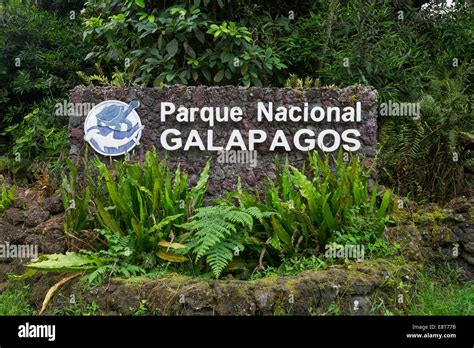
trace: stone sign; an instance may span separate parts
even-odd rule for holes
[[[341,88],[292,89],[288,88],[246,88],[231,86],[218,87],[196,86],[174,86],[162,88],[119,88],[78,86],[71,91],[69,105],[70,156],[75,157],[83,155],[86,144],[92,145],[92,137],[108,136],[109,143],[118,144],[117,139],[123,138],[122,133],[131,132],[140,120],[140,136],[131,138],[135,143],[119,148],[95,149],[98,154],[112,156],[129,151],[131,159],[142,158],[146,150],[155,148],[160,156],[167,156],[172,166],[178,163],[188,171],[193,182],[207,161],[212,156],[209,190],[210,195],[218,195],[227,190],[233,190],[239,175],[244,186],[254,187],[268,176],[272,178],[275,173],[275,155],[286,156],[291,164],[298,166],[307,160],[307,150],[334,153],[341,147],[344,151],[364,153],[369,159],[374,157],[377,145],[377,93],[373,88],[362,86],[352,86]],[[104,111],[97,106],[108,100],[112,111]],[[134,123],[127,120],[128,115],[140,115]],[[100,133],[97,126],[106,126],[109,130]]]

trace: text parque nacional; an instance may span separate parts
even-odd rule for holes
[[[183,106],[176,107],[174,103],[162,101],[160,111],[160,120],[163,124],[172,116],[180,123],[191,123],[200,121],[208,124],[209,128],[205,134],[201,134],[195,129],[191,130],[186,137],[178,129],[170,128],[163,131],[160,137],[161,146],[167,151],[181,150],[188,151],[194,149],[205,151],[219,151],[235,149],[246,151],[253,151],[257,145],[266,142],[270,142],[269,151],[280,149],[291,152],[292,148],[283,130],[277,129],[270,140],[267,131],[260,129],[251,129],[247,131],[246,140],[239,129],[233,129],[224,147],[215,144],[213,127],[221,123],[237,123],[242,121],[244,116],[242,108],[238,106],[212,107],[192,107],[188,108]],[[275,107],[272,102],[265,103],[257,102],[257,121],[263,123],[293,122],[318,123],[325,122],[329,123],[336,122],[352,123],[362,121],[361,102],[356,102],[355,106],[333,107],[309,106],[308,102],[300,106],[281,106]],[[301,128],[292,135],[293,145],[299,151],[312,151],[318,146],[323,152],[331,152],[337,150],[342,145],[345,151],[357,151],[361,146],[359,139],[360,133],[357,129],[346,129],[340,134],[332,129],[324,129],[317,134],[314,130],[307,128]]]

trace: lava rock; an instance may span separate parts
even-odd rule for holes
[[[474,254],[474,242],[469,242],[464,245],[464,248],[468,253],[473,254]]]
[[[60,194],[58,192],[45,199],[44,204],[44,208],[52,214],[58,214],[64,211],[64,209]]]
[[[3,220],[0,220],[0,243],[3,243],[8,242],[11,244],[21,244],[24,240],[25,236],[25,232],[20,228],[16,226],[15,226],[8,222]]]
[[[47,220],[50,217],[50,213],[47,211],[38,206],[36,206],[29,209],[26,214],[26,218],[25,221],[27,226],[32,227],[36,226]]]
[[[351,315],[358,316],[364,316],[369,314],[370,306],[370,302],[368,297],[356,296],[355,296],[350,299],[349,304],[349,312]]]
[[[4,213],[4,216],[6,220],[14,225],[18,225],[24,222],[25,220],[25,212],[15,207],[7,209]]]

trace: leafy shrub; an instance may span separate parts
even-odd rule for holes
[[[334,164],[334,172],[328,155],[323,160],[315,151],[310,157],[308,173],[290,166],[287,161],[277,175],[275,183],[269,178],[261,199],[259,191],[254,194],[243,191],[239,180],[236,192],[227,193],[227,198],[212,206],[202,207],[207,185],[210,162],[206,164],[195,187],[189,187],[187,174],[178,168],[172,173],[165,160],[158,160],[155,150],[146,152],[143,164],[117,160],[110,169],[97,158],[91,164],[85,155],[83,176],[79,179],[77,167],[68,161],[71,173],[63,180],[62,195],[66,213],[65,232],[80,240],[82,230],[97,229],[103,239],[98,251],[85,250],[61,256],[55,255],[31,264],[30,270],[55,271],[68,269],[86,271],[90,282],[102,281],[107,275],[133,276],[155,269],[159,259],[180,265],[182,271],[198,274],[209,269],[217,279],[226,270],[246,269],[258,261],[259,266],[254,271],[263,269],[263,259],[266,255],[272,269],[291,259],[308,256],[308,263],[293,265],[295,270],[315,265],[315,260],[310,257],[320,254],[326,243],[340,242],[366,244],[372,254],[383,252],[389,253],[389,246],[380,238],[390,203],[390,191],[386,190],[381,198],[375,183],[370,195],[368,183],[372,168],[366,169],[356,155],[344,163],[342,150]],[[191,258],[195,265],[187,263]],[[245,262],[239,264],[237,257]],[[278,159],[275,164],[280,168]]]
[[[51,272],[66,271],[73,272],[84,271],[88,273],[86,280],[92,283],[100,282],[107,276],[129,276],[141,274],[157,265],[155,255],[166,261],[181,262],[188,259],[177,253],[169,252],[169,249],[177,249],[185,247],[178,243],[173,243],[174,239],[179,237],[180,227],[202,205],[207,186],[210,161],[206,164],[196,185],[189,187],[187,172],[182,172],[179,166],[173,174],[164,159],[159,161],[155,151],[148,151],[143,164],[124,161],[115,163],[114,167],[110,169],[96,158],[92,163],[87,160],[87,152],[83,164],[83,175],[79,178],[77,165],[68,160],[69,176],[64,176],[61,192],[65,213],[65,234],[80,240],[83,231],[97,227],[103,242],[98,251],[84,250],[74,253],[43,256],[38,260],[28,265],[29,275],[36,271]]]
[[[178,231],[172,226],[183,224],[202,204],[207,185],[210,162],[203,168],[200,178],[194,187],[189,186],[187,173],[181,170],[179,166],[173,174],[165,160],[159,160],[155,150],[146,153],[143,164],[124,161],[116,161],[114,167],[110,169],[97,158],[91,165],[85,156],[84,167],[84,181],[78,182],[78,167],[69,162],[70,172],[69,177],[64,178],[62,188],[62,197],[66,212],[66,231],[71,234],[78,234],[83,229],[88,228],[99,227],[120,235],[133,235],[133,247],[140,252],[156,252],[161,239],[167,239],[170,234],[176,236]],[[90,206],[90,200],[94,202],[94,210]]]
[[[86,53],[81,42],[80,22],[66,17],[57,17],[50,13],[31,6],[25,6],[12,7],[7,6],[2,9],[2,14],[0,43],[2,47],[0,54],[0,103],[3,113],[14,103],[23,108],[48,96],[59,96],[77,84],[79,80],[74,72],[80,67],[86,67],[82,60]],[[2,129],[6,124],[19,122],[22,115],[13,119],[8,116],[2,120]]]
[[[173,224],[181,224],[202,204],[207,185],[210,162],[203,168],[200,178],[194,187],[189,187],[187,172],[181,171],[179,164],[172,179],[171,171],[167,164],[166,160],[159,161],[155,150],[146,154],[143,166],[126,162],[116,163],[115,174],[107,168],[105,164],[96,159],[94,163],[99,175],[98,185],[104,185],[107,189],[105,196],[98,196],[94,199],[97,209],[100,225],[120,234],[133,233],[136,249],[140,251],[156,251],[160,240],[166,239],[173,230]]]
[[[429,199],[439,201],[446,201],[455,196],[469,192],[469,184],[466,180],[466,174],[474,172],[474,158],[471,150],[474,137],[474,119],[472,115],[472,99],[467,92],[466,85],[468,71],[464,71],[464,78],[461,74],[457,78],[436,79],[431,82],[424,95],[420,99],[420,119],[390,120],[385,122],[381,131],[380,141],[384,147],[383,162],[386,167],[386,173],[391,173],[387,181],[396,184],[400,195],[411,195],[417,199]]]
[[[0,112],[3,116],[0,120],[0,152],[5,153],[7,165],[0,169],[21,178],[32,180],[38,167],[47,167],[56,185],[56,172],[62,165],[60,160],[67,148],[67,118],[55,116],[55,103],[63,101],[69,89],[79,83],[79,79],[74,72],[78,69],[88,71],[88,63],[82,62],[86,52],[82,43],[81,30],[78,11],[74,20],[69,13],[64,17],[47,12],[37,7],[35,1],[26,1],[18,2],[11,1],[1,5],[0,41]]]
[[[460,1],[448,10],[435,12],[407,6],[403,10],[403,18],[399,18],[401,7],[397,7],[390,1],[369,2],[361,0],[347,2],[331,1],[316,1],[308,15],[298,17],[288,34],[280,37],[277,44],[284,52],[283,60],[292,73],[320,79],[323,85],[349,85],[357,83],[374,86],[380,93],[382,100],[403,101],[419,99],[423,89],[434,76],[441,76],[452,67],[453,58],[457,58],[461,64],[469,64],[473,56],[472,39],[468,31],[464,30],[472,20],[473,13],[471,3]]]
[[[285,67],[276,54],[270,47],[262,48],[253,40],[250,30],[231,21],[216,22],[210,18],[205,6],[175,5],[162,9],[145,6],[144,2],[128,0],[121,5],[111,4],[102,8],[102,14],[97,14],[97,1],[91,0],[85,3],[86,15],[84,37],[88,43],[95,44],[93,49],[86,58],[119,65],[119,70],[127,70],[131,75],[136,76],[135,82],[145,85],[159,86],[163,83],[178,83],[183,84],[214,83],[218,84],[231,83],[250,85],[261,85],[263,79],[271,78],[274,72]]]
[[[468,1],[457,1],[451,7],[436,10],[432,2],[424,11],[417,6],[402,6],[389,1],[368,2],[359,0],[347,2],[333,1],[316,1],[308,15],[298,17],[292,26],[290,35],[281,35],[276,46],[284,49],[283,61],[294,75],[286,83],[293,87],[308,87],[312,84],[295,79],[295,75],[308,76],[324,85],[348,85],[357,83],[374,86],[379,92],[381,101],[421,103],[425,110],[420,121],[379,118],[379,136],[383,145],[381,163],[387,175],[383,178],[385,182],[397,185],[400,194],[414,194],[414,198],[444,201],[458,194],[468,194],[472,187],[464,173],[472,173],[472,161],[469,149],[472,145],[472,111],[465,107],[471,103],[469,90],[472,90],[472,67],[473,57],[472,32],[466,29],[474,19],[473,4]],[[462,134],[458,123],[464,119],[466,134]],[[458,162],[452,161],[453,153],[458,153]]]
[[[91,164],[87,159],[87,152],[83,164],[83,177],[79,178],[77,166],[68,160],[69,176],[64,176],[61,192],[65,213],[65,233],[72,238],[81,239],[83,230],[96,228],[103,239],[98,251],[82,250],[64,255],[47,255],[28,265],[28,269],[35,271],[84,271],[89,273],[85,279],[92,283],[100,282],[107,276],[129,276],[142,274],[157,265],[156,256],[166,261],[181,262],[188,259],[177,253],[172,253],[167,250],[181,248],[185,245],[171,242],[180,235],[181,227],[194,212],[202,205],[207,186],[210,161],[206,164],[196,185],[192,187],[189,186],[187,173],[178,168],[172,173],[165,160],[159,160],[155,151],[147,151],[143,164],[117,161],[111,170],[97,158]]]

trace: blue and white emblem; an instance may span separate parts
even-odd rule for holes
[[[139,142],[143,128],[139,116],[135,110],[140,104],[137,100],[133,100],[128,104],[121,101],[113,100],[109,100],[98,104],[91,109],[86,118],[84,126],[85,136],[84,138],[96,152],[106,156],[118,156],[130,152]]]

